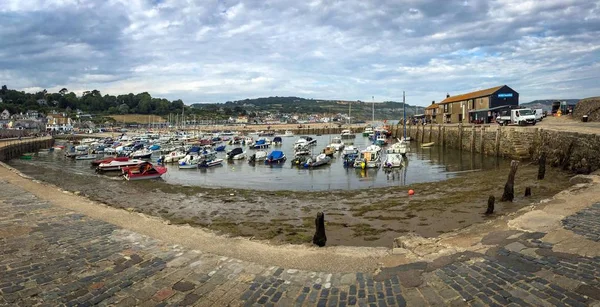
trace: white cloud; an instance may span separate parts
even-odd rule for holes
[[[401,99],[402,91],[407,91],[411,103],[427,105],[433,100],[441,100],[447,92],[455,94],[506,83],[521,93],[521,100],[558,97],[579,98],[598,94],[600,47],[600,6],[597,1],[581,0],[469,0],[401,0],[370,1],[352,0],[342,2],[320,1],[261,1],[117,0],[81,2],[76,0],[30,1],[6,0],[0,8],[0,77],[9,87],[23,89],[42,88],[97,89],[104,93],[117,94],[146,91],[172,99],[182,98],[185,102],[230,100],[273,95],[304,95],[314,98],[333,98],[368,101],[372,95],[378,100]]]

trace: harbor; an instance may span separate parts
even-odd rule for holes
[[[290,243],[301,244],[310,242],[316,212],[323,211],[327,213],[328,245],[359,246],[388,246],[398,236],[411,233],[430,237],[494,219],[496,215],[486,216],[482,214],[487,195],[500,193],[509,168],[507,160],[436,146],[422,147],[418,142],[410,142],[405,157],[407,162],[400,167],[387,169],[383,165],[376,168],[345,166],[340,152],[332,154],[331,162],[319,168],[304,167],[293,164],[293,159],[274,164],[263,161],[249,163],[248,159],[225,161],[219,166],[205,168],[181,169],[177,163],[165,164],[166,172],[158,179],[130,182],[124,181],[121,172],[97,173],[89,160],[79,160],[67,157],[69,147],[84,146],[58,142],[56,146],[64,149],[38,153],[30,159],[12,159],[9,164],[29,176],[111,206],[163,218],[173,224],[187,224],[212,230],[221,235],[246,237],[265,240],[275,244]],[[519,170],[515,189],[520,192],[531,186],[534,192],[532,197],[517,197],[514,203],[497,203],[497,215],[508,214],[533,201],[538,201],[565,188],[568,175],[558,170],[549,170],[545,181],[535,181],[537,166],[525,164]],[[295,154],[294,145],[301,136],[283,137],[281,146],[271,145],[267,152],[280,151],[291,157]],[[215,153],[215,159],[226,159],[226,151],[241,147],[249,157],[261,149],[250,150],[247,145],[229,145],[226,140],[210,146],[214,148],[227,144],[223,151]],[[337,135],[312,135],[317,144],[309,150],[309,155],[320,153]],[[362,134],[355,134],[351,140],[343,140],[360,150],[372,146],[373,141]],[[156,165],[166,155],[157,151],[147,160]],[[386,150],[393,147],[393,138],[389,136],[390,145],[382,146],[382,163],[389,154]],[[416,190],[415,195],[409,196],[407,190]],[[275,136],[265,137],[271,141]]]

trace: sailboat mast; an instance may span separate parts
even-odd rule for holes
[[[349,109],[348,120],[348,124],[351,125],[351,101],[349,101]]]
[[[372,121],[374,125],[374,96],[372,96]]]
[[[403,90],[403,118],[404,116],[403,123],[403,137],[406,141],[406,108],[405,97],[405,93]]]

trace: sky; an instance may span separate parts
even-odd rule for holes
[[[600,95],[600,0],[372,0],[306,0],[250,0],[246,1],[202,0],[1,0],[0,5],[0,82],[10,88],[33,92],[42,90],[57,91],[64,87],[80,95],[85,90],[96,89],[114,95],[148,91],[152,96],[183,100],[187,104],[272,96],[297,96],[306,98],[374,101],[401,100],[405,90],[407,103],[424,106],[444,99],[447,94],[454,95],[505,84],[519,92],[521,102],[553,98],[582,98]]]

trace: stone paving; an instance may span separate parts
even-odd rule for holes
[[[491,232],[483,238],[483,243],[495,246],[484,253],[464,252],[441,257],[431,262],[419,262],[384,268],[376,272],[358,272],[338,273],[314,272],[267,266],[219,256],[168,244],[62,208],[41,200],[17,186],[0,179],[0,306],[87,306],[91,305],[110,306],[315,306],[545,306],[600,306],[600,257],[588,258],[573,254],[553,252],[551,244],[542,241],[544,234],[509,230]],[[600,233],[598,222],[600,203],[567,218],[562,223],[594,241]]]

